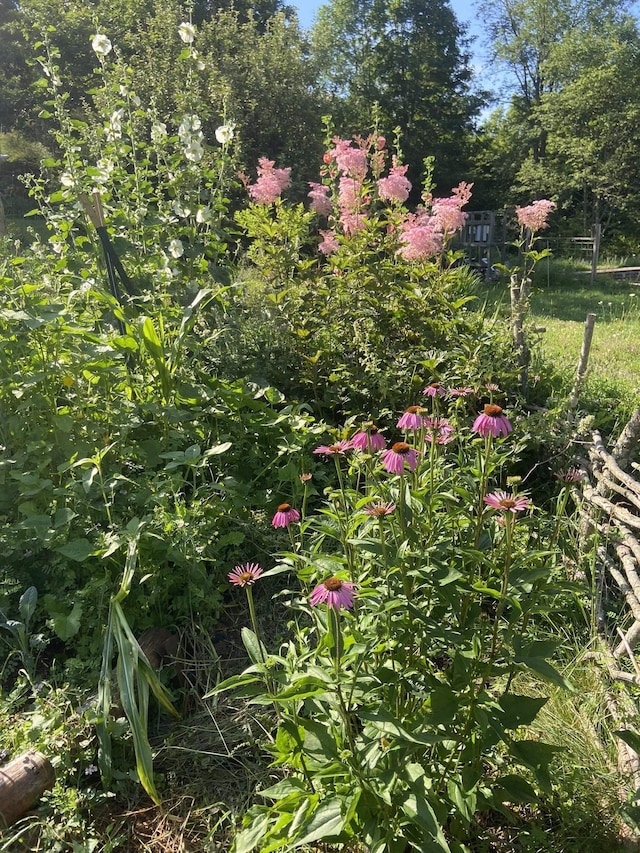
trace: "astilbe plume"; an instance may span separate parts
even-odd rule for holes
[[[255,184],[249,186],[248,191],[251,198],[254,202],[261,204],[270,204],[276,201],[280,197],[282,192],[290,185],[290,178],[291,168],[274,168],[275,162],[264,157],[259,159],[257,169],[258,177]]]
[[[555,202],[545,199],[539,199],[528,206],[515,208],[519,224],[523,227],[527,228],[533,233],[548,227],[547,219],[556,206]]]
[[[466,220],[467,214],[460,209],[469,201],[471,194],[471,189],[473,185],[462,182],[458,187],[453,190],[451,197],[433,200],[432,209],[432,214],[436,221],[437,225],[446,237],[450,237],[462,228]]]
[[[400,247],[397,252],[403,259],[408,261],[423,260],[439,254],[443,245],[443,234],[436,221],[427,211],[422,208],[414,213],[407,214],[400,227]]]
[[[408,167],[407,165],[397,165],[394,157],[394,162],[388,176],[377,181],[378,192],[381,199],[403,203],[407,200],[412,187],[411,182],[405,177]]]
[[[353,146],[350,140],[344,140],[334,136],[333,141],[335,147],[328,152],[329,158],[335,160],[339,170],[344,174],[360,182],[364,180],[367,172],[367,159],[365,151],[360,148]]]
[[[308,196],[311,200],[311,209],[320,215],[325,216],[329,216],[332,212],[333,208],[331,200],[328,196],[329,190],[328,186],[315,182],[309,182],[310,190]]]

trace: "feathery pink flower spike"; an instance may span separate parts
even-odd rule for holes
[[[352,609],[355,595],[355,583],[344,581],[336,577],[329,577],[313,589],[309,600],[311,605],[315,606],[322,603],[326,603],[328,607],[338,610],[342,607],[348,610]]]

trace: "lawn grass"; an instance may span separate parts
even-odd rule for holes
[[[534,282],[531,297],[530,325],[546,330],[540,334],[539,346],[543,355],[561,372],[573,373],[578,365],[587,313],[595,313],[596,321],[590,354],[587,387],[604,384],[628,409],[640,395],[640,280],[620,280],[608,275],[598,275],[592,286],[589,276],[580,274],[580,265],[571,262],[552,260],[548,266],[543,259]],[[509,311],[509,296],[507,283],[503,282],[480,287],[478,297],[489,305],[499,306],[506,316]]]

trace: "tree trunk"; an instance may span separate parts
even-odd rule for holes
[[[0,769],[0,827],[9,826],[27,813],[36,802],[44,791],[49,789],[54,785],[55,775],[53,768],[49,762],[40,752],[30,751],[15,759]]]

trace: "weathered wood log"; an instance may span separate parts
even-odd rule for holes
[[[52,766],[46,757],[35,751],[29,751],[15,759],[5,766],[0,768],[0,827],[7,827],[26,814],[39,798],[44,791],[50,789],[55,781],[55,774]]]

